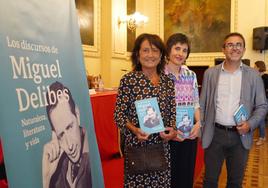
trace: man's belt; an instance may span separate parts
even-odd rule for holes
[[[237,130],[236,126],[225,126],[218,123],[215,123],[215,127],[220,128],[218,129],[223,129],[227,131],[232,131],[236,132]]]

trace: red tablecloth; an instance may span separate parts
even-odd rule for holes
[[[113,115],[115,107],[116,95],[117,95],[115,91],[111,91],[109,92],[103,92],[95,94],[90,96],[91,98],[92,108],[94,119],[95,130],[99,149],[101,158],[103,160],[112,158],[114,156],[119,153],[119,152],[118,130],[113,120]]]
[[[94,119],[94,123],[97,140],[101,159],[104,178],[105,188],[122,188],[123,186],[124,160],[119,154],[119,149],[118,130],[114,122],[113,117],[115,106],[117,92],[113,91],[107,91],[91,95],[92,108]]]

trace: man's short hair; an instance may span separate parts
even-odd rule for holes
[[[50,92],[55,92],[56,94],[58,90],[62,91],[67,89],[69,98],[68,103],[69,103],[71,112],[76,116],[75,107],[75,103],[72,97],[72,95],[69,89],[61,83],[57,81],[56,81],[49,86]],[[53,123],[52,124],[50,115],[52,110],[57,106],[58,102],[58,97],[53,95],[49,96],[49,92],[46,93],[46,98],[48,102],[48,105],[46,106],[46,110],[48,118],[49,121],[51,126],[52,130],[55,130]],[[50,104],[49,99],[50,96],[51,100],[56,102],[54,104]]]
[[[224,38],[223,42],[223,46],[221,47],[225,48],[225,41],[229,38],[235,36],[240,37],[242,40],[245,48],[246,45],[245,40],[245,39],[241,33],[235,32],[234,32],[227,34]]]

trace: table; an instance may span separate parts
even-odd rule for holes
[[[95,129],[100,155],[102,160],[107,159],[113,158],[115,155],[119,154],[119,143],[118,130],[114,122],[113,117],[117,92],[115,91],[106,91],[104,92],[99,92],[90,96],[91,99],[92,109],[94,120]]]
[[[95,131],[99,150],[101,159],[102,167],[104,178],[105,188],[118,188],[123,187],[124,161],[123,157],[120,156],[119,139],[119,135],[118,130],[114,122],[113,117],[114,112],[117,93],[116,91],[105,91],[103,92],[99,92],[96,94],[90,95],[91,101],[94,120]]]

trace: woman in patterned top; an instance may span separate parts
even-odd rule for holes
[[[175,124],[175,96],[174,85],[172,81],[168,76],[164,74],[165,56],[165,48],[163,43],[159,36],[145,33],[139,36],[135,41],[134,47],[131,56],[133,71],[123,76],[120,82],[120,86],[118,92],[115,111],[114,115],[116,123],[124,137],[124,152],[126,155],[128,148],[139,147],[149,147],[160,143],[164,149],[163,155],[168,163],[166,170],[147,172],[135,174],[130,173],[128,169],[128,159],[126,156],[125,159],[124,187],[132,188],[135,187],[143,188],[141,187],[169,188],[171,175],[170,172],[170,148],[168,142],[171,139],[176,137]],[[156,97],[158,102],[161,114],[166,131],[149,135],[142,131],[139,126],[138,119],[134,103],[134,101],[154,97]],[[145,160],[151,160],[149,158]]]
[[[190,52],[190,43],[186,35],[179,33],[175,34],[171,35],[167,41],[166,47],[167,49],[167,58],[168,62],[165,67],[165,72],[174,82],[175,86],[176,104],[176,108],[180,108],[186,106],[192,106],[194,109],[194,115],[195,123],[190,133],[190,135],[187,139],[183,138],[183,133],[179,130],[177,130],[178,135],[177,138],[170,141],[171,153],[171,182],[172,188],[182,187],[189,188],[193,187],[193,180],[195,164],[197,145],[197,138],[199,134],[201,125],[200,122],[200,118],[198,86],[196,76],[196,74],[183,65],[188,57]]]

